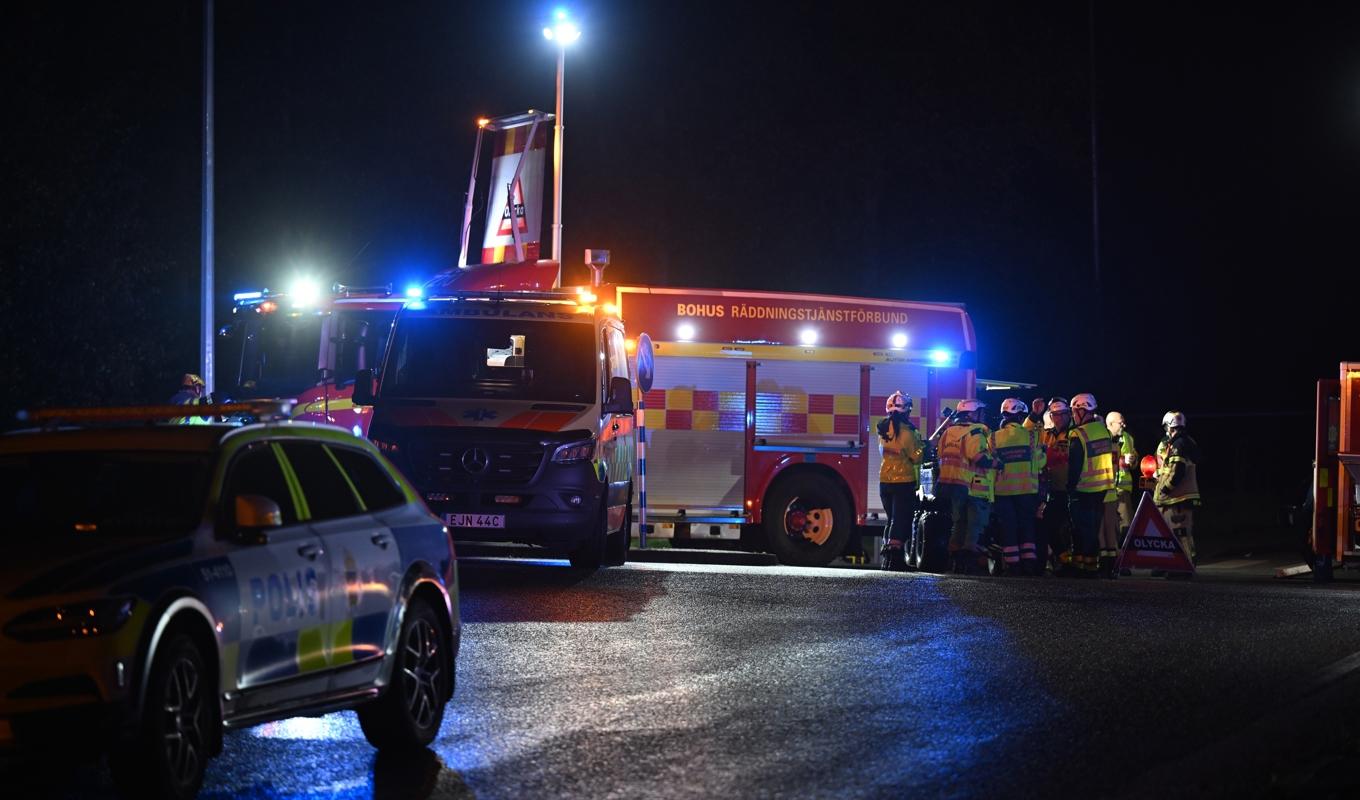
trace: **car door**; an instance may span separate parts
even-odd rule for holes
[[[324,601],[329,569],[322,540],[306,522],[306,513],[276,444],[261,441],[237,454],[229,467],[223,493],[223,517],[234,522],[235,498],[241,495],[265,496],[279,505],[283,524],[279,527],[252,531],[233,531],[237,544],[230,557],[241,592],[241,638],[236,663],[238,688],[249,689],[291,678],[318,666],[321,644],[317,633],[331,615]]]
[[[386,649],[387,631],[401,576],[401,557],[391,532],[369,511],[359,493],[328,447],[317,441],[292,440],[282,444],[283,451],[297,478],[311,515],[312,526],[329,555],[332,580],[329,593],[329,663],[336,668],[381,659]]]
[[[608,527],[610,531],[618,530],[624,523],[628,506],[636,448],[635,417],[631,414],[611,413],[602,416],[600,437],[600,461],[605,473],[604,478],[607,482]],[[623,333],[618,329],[609,325],[603,329],[602,345],[606,356],[603,382],[606,403],[611,379],[620,378],[631,381]]]

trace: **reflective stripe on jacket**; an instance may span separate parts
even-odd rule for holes
[[[1105,494],[1114,488],[1115,482],[1111,437],[1103,422],[1096,419],[1074,429],[1072,439],[1072,447],[1081,447],[1082,461],[1082,470],[1077,480],[1076,491],[1082,493],[1098,493]]]

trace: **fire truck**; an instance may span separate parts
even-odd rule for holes
[[[961,305],[857,298],[800,293],[620,286],[614,299],[632,334],[648,333],[653,342],[656,378],[652,390],[641,397],[647,434],[649,521],[659,522],[659,534],[712,540],[735,539],[745,548],[771,551],[786,565],[820,566],[859,548],[861,538],[886,521],[876,485],[881,457],[871,431],[883,414],[886,397],[898,389],[914,397],[914,421],[922,431],[933,430],[958,400],[976,396],[975,337],[969,316]]]
[[[1315,453],[1313,487],[1313,516],[1310,543],[1314,558],[1313,569],[1316,579],[1330,580],[1333,565],[1360,559],[1360,362],[1341,362],[1338,379],[1318,380],[1316,398]]]
[[[407,302],[421,295],[419,287],[394,295],[391,286],[355,287],[336,284],[327,293],[315,281],[299,280],[285,292],[254,291],[235,294],[231,321],[219,328],[219,362],[218,383],[232,398],[296,397],[293,418],[335,424],[364,437],[369,426],[369,409],[351,404],[355,376],[358,370],[375,367],[382,355],[395,313]]]

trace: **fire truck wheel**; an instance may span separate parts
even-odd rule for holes
[[[814,472],[796,472],[782,478],[771,488],[764,505],[764,522],[769,548],[783,564],[801,566],[824,566],[842,554],[855,523],[851,504],[844,491],[836,482],[825,476]]]
[[[571,566],[576,569],[591,571],[599,569],[605,561],[607,538],[607,507],[602,501],[599,519],[592,527],[586,536],[568,555]]]

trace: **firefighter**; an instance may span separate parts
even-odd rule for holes
[[[1100,566],[1100,531],[1106,497],[1115,486],[1111,436],[1097,413],[1097,404],[1093,394],[1083,393],[1074,397],[1071,404],[1074,424],[1069,440],[1068,472],[1067,481],[1069,513],[1073,523],[1075,544],[1073,558],[1079,577],[1090,578],[1097,576]]]
[[[171,405],[197,405],[206,404],[209,400],[204,395],[205,383],[200,376],[190,373],[185,373],[182,378],[180,390],[174,394],[170,400]],[[193,416],[175,418],[171,421],[175,424],[208,424],[207,417]]]
[[[896,390],[885,402],[885,418],[876,425],[881,457],[879,492],[887,518],[882,555],[884,570],[902,571],[906,569],[907,561],[904,551],[904,543],[910,539],[916,504],[923,447],[917,429],[909,419],[913,404],[910,396]]]
[[[1132,521],[1133,510],[1132,495],[1134,483],[1133,469],[1138,460],[1138,455],[1132,434],[1128,431],[1122,414],[1115,410],[1106,415],[1106,426],[1111,435],[1116,479],[1112,509],[1107,507],[1105,524],[1108,528],[1114,551],[1111,555],[1117,557],[1119,547]],[[1102,530],[1102,550],[1106,539],[1106,531]]]
[[[1197,554],[1193,534],[1193,508],[1201,504],[1197,478],[1197,466],[1201,456],[1198,444],[1186,433],[1186,418],[1182,412],[1168,411],[1162,420],[1165,436],[1156,449],[1157,464],[1156,483],[1153,499],[1155,505],[1177,537],[1181,540],[1193,561]]]
[[[983,404],[976,400],[964,400],[959,402],[950,425],[944,432],[939,445],[940,482],[943,493],[950,503],[952,527],[949,549],[955,573],[973,574],[979,571],[979,538],[989,519],[993,496],[995,462],[992,457],[989,428],[979,421]]]
[[[1070,563],[1070,545],[1067,495],[1068,457],[1071,414],[1066,398],[1054,397],[1046,402],[1041,398],[1036,399],[1024,427],[1037,430],[1041,424],[1040,441],[1044,448],[1046,465],[1040,476],[1039,501],[1035,539],[1036,553],[1039,562],[1037,574],[1042,577],[1048,567],[1056,561],[1065,564]]]
[[[1001,530],[1003,560],[1007,574],[1038,575],[1043,571],[1036,550],[1035,532],[1038,503],[1039,478],[1046,464],[1046,452],[1040,441],[1040,432],[1024,425],[1030,408],[1018,398],[1008,398],[1001,403],[1001,426],[992,436],[992,450],[1000,468],[995,480],[995,498],[993,508]]]

